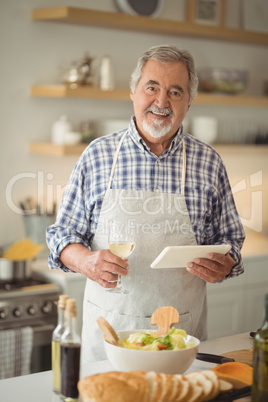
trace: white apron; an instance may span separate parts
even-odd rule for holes
[[[96,321],[99,316],[103,316],[113,327],[115,331],[137,329],[157,329],[149,324],[152,313],[158,308],[165,306],[174,306],[180,313],[180,323],[178,327],[185,329],[188,333],[202,340],[206,339],[207,316],[206,287],[205,281],[189,273],[184,269],[151,269],[150,264],[166,246],[179,245],[195,245],[196,241],[186,204],[184,194],[186,171],[186,157],[185,146],[183,140],[183,165],[181,183],[181,194],[176,194],[133,190],[111,189],[111,185],[119,152],[123,141],[128,132],[126,132],[120,142],[115,155],[108,188],[104,197],[97,228],[91,250],[108,249],[107,222],[113,219],[129,225],[136,230],[135,240],[136,244],[134,251],[128,259],[130,267],[127,277],[122,276],[122,284],[129,294],[122,294],[110,293],[94,281],[87,279],[84,297],[83,314],[82,349],[82,365],[97,360],[106,359],[103,344],[103,336]]]

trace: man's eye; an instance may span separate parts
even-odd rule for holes
[[[170,94],[172,98],[181,98],[182,97],[182,93],[178,91],[171,91]]]
[[[152,86],[148,87],[147,88],[147,92],[155,92],[156,90],[156,88]]]

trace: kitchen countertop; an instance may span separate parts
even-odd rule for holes
[[[0,380],[0,388],[1,402],[37,402],[59,402],[61,401],[60,397],[54,394],[52,390],[52,371],[45,371],[47,372],[38,373],[20,377],[16,377],[8,379]],[[219,354],[235,350],[248,349],[253,346],[253,341],[248,332],[243,334],[240,334],[206,341],[200,343],[199,352]],[[114,370],[108,361],[106,360],[93,363],[81,369],[81,377],[92,375],[96,373],[105,372]],[[187,372],[206,369],[209,369],[215,366],[214,364],[203,362],[199,360],[195,360],[193,364]],[[247,402],[251,401],[250,396],[237,400],[241,402]]]
[[[243,245],[241,253],[244,260],[246,259],[250,259],[256,257],[267,256],[268,254],[268,237],[267,232],[261,232],[259,233],[248,229],[246,230],[245,231],[246,237]]]

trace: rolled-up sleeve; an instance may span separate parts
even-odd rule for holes
[[[224,166],[220,182],[220,193],[222,197],[220,220],[220,230],[219,235],[232,245],[230,253],[235,262],[235,263],[229,275],[226,276],[226,279],[232,277],[236,277],[244,272],[244,266],[241,255],[241,251],[245,238],[245,234],[235,203],[229,181],[226,171]]]
[[[84,173],[82,168],[81,159],[77,162],[64,192],[63,198],[58,212],[56,222],[47,228],[46,235],[47,244],[50,251],[48,262],[50,269],[60,269],[66,272],[73,272],[65,266],[60,259],[60,255],[63,249],[70,244],[75,243],[83,244],[85,247],[89,247],[90,242],[92,235],[90,232],[89,219],[89,214],[86,209],[84,188],[85,182],[84,177]]]
[[[225,279],[238,276],[244,272],[244,267],[241,255],[241,249],[243,245],[245,237],[245,233],[236,207],[226,170],[224,165],[220,165],[219,184],[217,194],[216,207],[213,205],[215,212],[213,226],[214,224],[213,242],[216,244],[231,244],[230,256],[234,259],[235,263],[230,273],[225,278]]]

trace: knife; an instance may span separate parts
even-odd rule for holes
[[[236,361],[232,358],[230,358],[218,355],[205,353],[200,353],[198,352],[196,356],[196,359],[212,363],[219,364],[225,363],[228,362],[233,362]]]
[[[243,397],[250,396],[251,394],[252,388],[251,386],[247,386],[239,389],[235,389],[231,391],[227,392],[223,394],[218,395],[214,400],[213,398],[213,402],[230,402]]]

